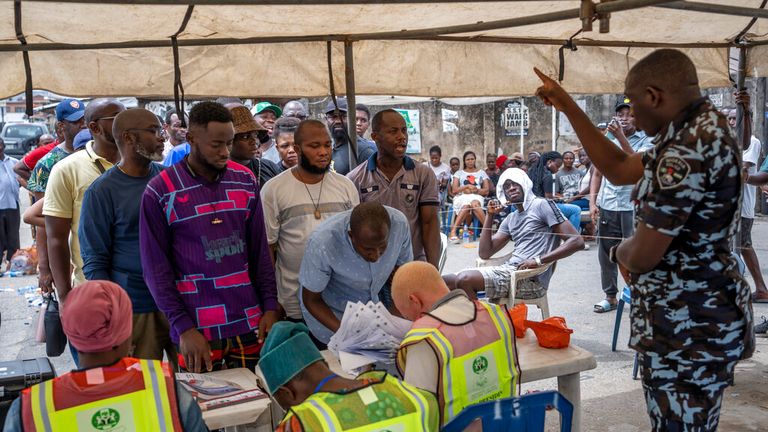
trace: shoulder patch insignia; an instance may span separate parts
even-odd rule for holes
[[[656,176],[661,189],[668,189],[673,188],[681,184],[687,177],[690,171],[690,166],[683,158],[676,156],[664,156],[659,162],[657,166]]]

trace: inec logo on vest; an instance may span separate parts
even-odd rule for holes
[[[120,416],[119,412],[111,408],[106,408],[98,410],[94,413],[91,419],[91,423],[94,428],[101,431],[108,431],[112,430],[117,427],[120,422]]]
[[[472,369],[475,374],[481,374],[486,372],[488,368],[488,362],[487,358],[482,355],[476,358],[475,358],[472,364]]]

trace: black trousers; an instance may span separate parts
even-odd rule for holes
[[[9,262],[13,255],[20,247],[20,211],[18,207],[15,209],[0,209],[0,260],[1,262],[4,255]]]
[[[628,238],[633,234],[634,228],[633,211],[611,211],[600,208],[600,216],[598,226],[598,255],[601,271],[602,288],[606,296],[616,297],[618,290],[617,286],[618,268],[616,264],[609,261],[609,252],[610,248],[620,243],[622,238]]]

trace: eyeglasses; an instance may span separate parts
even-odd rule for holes
[[[129,131],[141,131],[153,133],[155,136],[162,137],[163,135],[163,128],[159,127],[154,127],[152,128],[130,128],[126,130]]]
[[[115,119],[117,115],[113,115],[115,116],[102,117],[92,120],[93,122],[97,122],[101,120],[113,120]]]

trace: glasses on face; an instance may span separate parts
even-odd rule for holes
[[[114,116],[101,117],[93,120],[91,121],[97,122],[101,120],[113,120],[118,116],[116,115],[112,115]]]
[[[131,128],[126,130],[131,131],[141,131],[153,133],[155,136],[159,137],[163,137],[163,131],[162,127],[154,127],[152,128]]]

